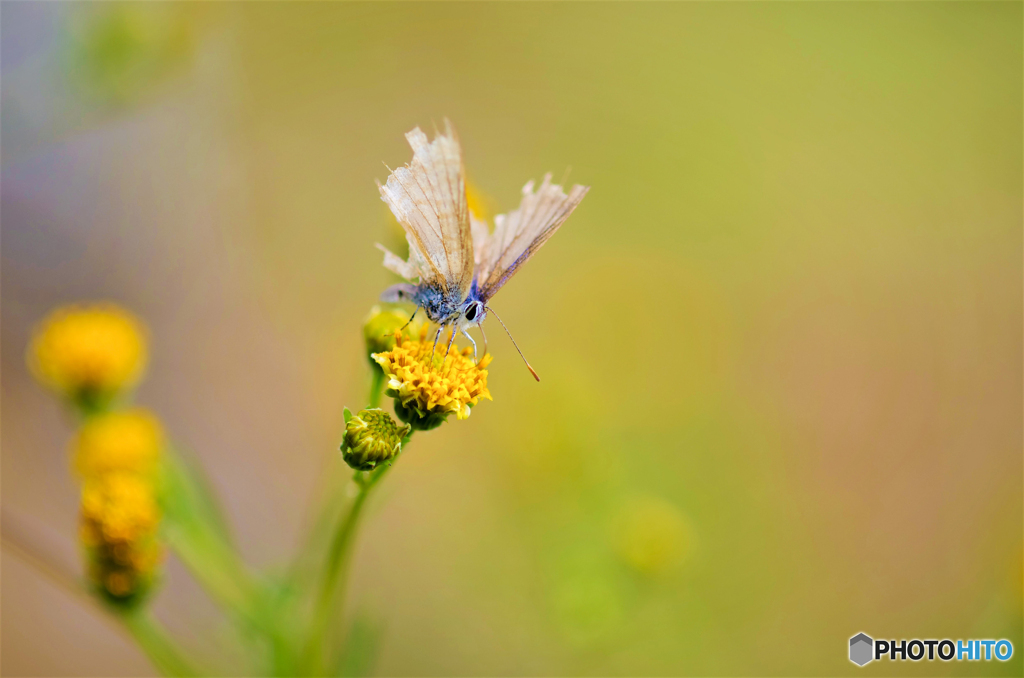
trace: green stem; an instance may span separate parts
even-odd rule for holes
[[[339,583],[347,573],[350,561],[351,547],[365,503],[373,487],[384,477],[392,465],[382,465],[368,473],[356,472],[354,479],[359,487],[358,493],[349,511],[340,525],[331,543],[327,556],[327,561],[316,602],[310,633],[307,656],[314,676],[322,673],[323,663],[322,648],[324,635],[335,616],[344,606],[344,590],[338,591]]]
[[[355,500],[335,532],[328,551],[318,593],[315,599],[314,608],[305,654],[311,675],[323,674],[324,661],[323,650],[324,636],[337,612],[344,608],[344,589],[338,592],[339,584],[347,574],[351,547],[365,503],[372,489],[383,477],[397,459],[392,459],[390,464],[381,466],[368,473],[357,471],[353,477],[359,489]],[[386,380],[383,370],[374,364],[371,373],[371,382],[368,397],[368,408],[376,408],[380,406]],[[408,443],[409,436],[402,443]]]
[[[372,370],[372,379],[369,396],[369,401],[368,408],[379,408],[386,377],[382,369],[378,366],[374,366]]]
[[[168,544],[177,554],[216,603],[239,616],[257,628],[261,627],[257,584],[231,543],[226,524],[209,488],[205,487],[199,473],[187,465],[176,451],[169,449],[165,459],[163,503],[164,513],[163,534]]]
[[[153,664],[162,674],[169,676],[197,676],[201,674],[184,659],[175,644],[167,635],[162,626],[152,616],[147,610],[137,610],[119,615],[128,630]]]
[[[165,526],[164,533],[168,544],[214,601],[223,608],[238,615],[249,624],[258,628],[262,626],[256,606],[256,590],[247,572],[238,564],[229,548],[203,532],[202,527],[192,526],[187,527],[170,524]]]
[[[19,527],[6,510],[3,517],[3,549],[6,554],[12,554],[34,568],[62,590],[100,611],[105,619],[119,620],[147,655],[155,667],[164,674],[179,676],[195,676],[200,674],[186,662],[160,625],[146,609],[125,610],[110,604],[103,604],[97,596],[89,595],[73,575],[67,572],[59,565],[60,561],[47,555],[38,545],[26,539],[19,539]]]

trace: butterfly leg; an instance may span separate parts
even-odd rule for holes
[[[471,343],[473,347],[473,357],[474,363],[478,363],[477,352],[477,346],[475,342],[466,329],[462,329],[462,333]]]
[[[454,341],[455,336],[458,334],[456,327],[453,325],[452,329],[452,333],[448,343],[445,355],[446,359],[449,354]]]
[[[440,325],[436,334],[435,333],[435,338],[433,344],[431,356],[431,361],[433,361],[434,353],[435,353],[437,344],[442,332],[444,325],[441,326]]]

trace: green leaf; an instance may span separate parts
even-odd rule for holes
[[[334,671],[332,675],[350,677],[359,677],[371,675],[378,656],[382,642],[384,630],[384,625],[361,610],[356,615],[351,628],[348,633]]]
[[[169,545],[178,555],[215,601],[253,625],[260,628],[259,592],[253,578],[236,551],[226,522],[208,483],[196,467],[188,463],[174,450],[168,450],[165,456],[161,476],[161,502],[164,513],[162,531]]]
[[[157,669],[165,675],[188,677],[201,675],[201,673],[184,658],[180,650],[168,636],[161,625],[145,610],[118,615],[121,619],[137,643]]]

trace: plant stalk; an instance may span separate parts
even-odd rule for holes
[[[369,396],[369,401],[368,408],[376,408],[380,406],[381,398],[383,393],[386,376],[380,366],[374,365],[372,369],[372,379]]]
[[[125,626],[153,664],[163,675],[188,677],[201,675],[198,671],[182,657],[176,646],[168,637],[162,626],[152,616],[148,610],[140,609],[134,611],[126,612],[119,615]]]
[[[358,493],[348,513],[336,532],[328,553],[326,566],[315,608],[310,635],[310,659],[315,675],[319,675],[323,666],[323,640],[335,612],[340,612],[344,606],[344,590],[338,591],[339,584],[347,574],[351,560],[351,548],[366,501],[375,485],[383,478],[391,466],[383,465],[368,473],[356,472],[354,478],[359,488]]]
[[[359,489],[351,507],[338,527],[330,544],[318,594],[315,600],[313,614],[306,646],[306,657],[311,675],[322,675],[324,668],[324,637],[331,623],[344,608],[344,586],[339,592],[339,582],[343,582],[348,571],[353,542],[365,503],[372,489],[383,477],[398,458],[394,458],[389,464],[380,466],[369,472],[356,471],[353,478]],[[376,408],[380,406],[386,380],[385,374],[378,366],[373,365],[367,408]],[[403,446],[409,442],[411,434],[403,442]]]

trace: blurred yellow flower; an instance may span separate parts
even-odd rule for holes
[[[420,431],[438,426],[453,412],[459,420],[469,418],[471,406],[477,404],[481,398],[492,399],[487,387],[487,367],[492,359],[488,353],[477,364],[471,359],[472,351],[469,347],[462,350],[455,346],[446,354],[446,342],[439,342],[437,347],[426,338],[427,328],[422,327],[418,341],[411,340],[396,333],[396,343],[393,349],[372,356],[388,378],[387,394],[395,399],[395,410],[399,418]]]
[[[349,466],[357,470],[371,470],[380,463],[390,460],[400,452],[403,438],[409,434],[410,426],[398,426],[388,413],[378,408],[365,409],[353,415],[345,408],[346,431],[341,448],[344,459]]]
[[[105,474],[123,472],[151,476],[162,453],[164,442],[164,434],[158,419],[146,409],[137,408],[99,415],[91,418],[80,428],[73,442],[74,454],[74,468],[78,475],[87,480],[97,478]]]
[[[29,346],[27,360],[33,375],[43,384],[57,392],[73,398],[86,400],[103,399],[134,385],[142,375],[147,361],[147,351],[144,328],[136,318],[121,308],[108,304],[99,304],[87,307],[70,306],[57,309],[39,325]]]
[[[479,220],[489,220],[491,216],[490,200],[485,194],[477,190],[474,184],[466,181],[466,192],[468,208],[474,217]]]
[[[372,354],[385,352],[391,350],[395,344],[395,333],[404,327],[407,335],[417,334],[423,324],[418,320],[410,321],[411,315],[404,309],[397,307],[382,307],[378,305],[373,307],[363,326],[364,338],[372,363],[376,365],[372,358]]]
[[[692,531],[686,518],[673,504],[659,498],[646,497],[630,501],[622,506],[613,524],[613,543],[618,554],[627,564],[644,574],[654,575],[666,572],[681,562],[692,550],[693,540]]]
[[[93,546],[105,543],[123,543],[136,541],[154,531],[159,521],[159,511],[154,497],[151,480],[129,473],[112,473],[86,481],[82,490],[82,538],[87,545]]]
[[[73,39],[69,42],[69,81],[107,104],[126,104],[138,99],[177,70],[187,65],[194,55],[196,38],[196,26],[188,11],[169,3],[144,6],[129,4],[102,5],[97,9],[83,14],[83,21],[73,23]]]
[[[553,616],[565,637],[577,645],[591,645],[608,639],[620,626],[623,620],[623,593],[614,578],[598,569],[584,567],[560,580],[552,593]]]
[[[156,537],[160,514],[150,481],[132,473],[112,473],[86,481],[82,491],[80,538],[87,553],[89,578],[100,591],[116,601],[123,602],[134,599],[146,590],[162,557],[162,552]]]

